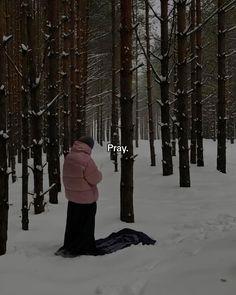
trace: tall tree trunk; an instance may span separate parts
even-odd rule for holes
[[[36,42],[33,30],[35,22],[35,17],[33,14],[32,2],[29,0],[29,13],[27,19],[27,35],[29,47],[28,54],[29,76],[28,75],[29,84],[29,88],[31,112],[31,130],[33,157],[34,188],[34,210],[35,214],[41,214],[44,210],[43,198],[42,194],[43,188],[43,178],[42,155],[42,146],[43,142],[42,135],[42,117],[37,113],[40,111],[39,90],[40,90],[39,83],[37,78],[36,65],[37,56],[35,55],[36,49]],[[24,49],[27,50],[27,48]]]
[[[0,249],[0,255],[4,255],[6,253],[7,243],[8,218],[9,203],[8,202],[8,183],[7,160],[7,143],[6,141],[8,137],[6,133],[7,126],[6,123],[6,85],[5,76],[6,66],[5,61],[2,41],[5,34],[5,19],[3,16],[5,12],[5,1],[0,1],[0,11],[1,15],[0,24],[0,48],[1,46],[0,55],[0,69],[1,67],[0,74],[0,189]]]
[[[83,22],[83,34],[82,45],[82,61],[83,65],[82,66],[83,71],[82,74],[83,79],[82,82],[82,135],[86,135],[86,120],[87,122],[86,113],[87,96],[88,86],[88,82],[87,84],[88,76],[88,53],[89,33],[89,5],[90,1],[89,0],[85,0],[84,9],[84,16],[82,20]]]
[[[60,182],[59,181],[59,147],[58,124],[58,109],[57,102],[55,102],[49,107],[48,114],[48,138],[49,140],[47,148],[48,158],[48,164],[49,184],[50,188],[53,184],[54,185],[49,192],[49,202],[54,204],[58,204],[58,194]],[[48,79],[49,84],[48,95],[49,101],[51,101],[55,98],[58,93],[58,75],[59,65],[58,56],[59,52],[58,43],[58,28],[59,24],[58,15],[58,0],[48,0],[48,17],[49,39],[48,68],[49,72]]]
[[[70,103],[71,101],[70,109],[71,115],[70,126],[71,146],[72,146],[76,138],[76,107],[75,86],[75,28],[75,17],[74,12],[75,4],[74,0],[70,0],[70,9],[69,13],[70,19],[69,23],[70,31],[70,82]]]
[[[233,144],[234,144],[234,119],[233,119],[231,114],[230,113],[229,122],[229,135],[230,143]]]
[[[196,34],[197,33],[193,32],[190,37],[190,41],[191,53],[190,57],[191,61],[191,91],[192,89],[191,96],[191,143],[190,156],[190,160],[192,164],[196,164],[197,154],[196,155],[197,149],[196,128],[196,88],[195,84],[196,80],[196,61],[195,57],[196,49]],[[196,0],[191,0],[191,9],[190,13],[191,17],[191,26],[190,30],[192,31],[195,29],[196,23]]]
[[[99,142],[102,147],[103,145],[103,135],[104,131],[103,126],[103,99],[102,95],[103,91],[103,80],[101,79],[100,78],[99,91],[101,94],[99,96],[99,113],[100,111],[99,120],[100,120],[99,124],[100,128],[99,135]]]
[[[111,122],[111,143],[115,146],[119,144],[118,117],[118,104],[116,95],[116,59],[117,61],[116,54],[116,2],[115,0],[111,0],[112,14],[112,101]],[[116,149],[114,152],[112,149],[111,154],[111,160],[115,161],[114,162],[115,170],[116,173],[118,170],[118,160],[117,153]]]
[[[63,15],[62,19],[63,25],[63,43],[62,64],[62,74],[61,72],[62,80],[63,104],[63,127],[64,131],[63,142],[63,153],[65,157],[69,152],[69,69],[69,54],[70,56],[69,49],[69,39],[70,35],[69,28],[69,5],[68,1],[63,1]]]
[[[98,100],[98,105],[96,109],[97,109],[96,112],[96,116],[97,114],[96,119],[96,138],[98,143],[100,144],[100,105],[99,107],[100,101],[100,97],[98,96],[97,102]]]
[[[99,98],[100,104],[100,118],[99,116],[100,120],[100,131],[99,136],[100,134],[99,142],[102,147],[103,145],[103,138],[104,130],[103,126],[104,128],[103,123],[103,99],[101,95],[100,96],[100,100]]]
[[[152,81],[151,74],[150,53],[150,42],[149,21],[149,7],[148,0],[146,0],[145,3],[145,20],[146,36],[146,40],[147,60],[147,68],[146,72],[147,80],[147,90],[148,106],[149,126],[149,142],[150,148],[151,166],[156,166],[155,148],[154,145],[154,127],[153,116],[153,112],[152,103],[153,105],[152,98]]]
[[[177,111],[178,105],[176,100],[175,100],[173,104],[173,113],[174,117],[172,120],[172,156],[176,156],[176,139],[178,138],[177,125],[176,126],[178,114],[177,113],[178,109]],[[175,33],[173,42],[174,44],[174,66],[173,83],[173,87],[174,93],[177,93],[177,83],[178,79],[177,62],[177,40],[176,35],[177,37],[176,31],[177,27],[175,23],[174,33],[174,35]],[[177,13],[176,8],[176,4],[173,5],[175,5],[174,10],[174,15],[178,14]],[[176,16],[175,19],[176,21]],[[176,99],[175,97],[173,98]]]
[[[76,33],[76,42],[75,59],[76,63],[75,72],[75,85],[76,107],[76,137],[77,139],[82,136],[82,123],[83,125],[82,118],[82,109],[83,105],[82,96],[83,95],[82,90],[82,84],[83,76],[82,78],[83,70],[83,63],[82,59],[83,55],[82,53],[83,31],[83,17],[85,1],[87,0],[83,0],[81,1],[76,1],[76,24],[77,28]]]
[[[8,125],[8,133],[9,137],[8,152],[9,164],[8,164],[11,169],[12,182],[14,183],[16,180],[16,173],[15,166],[16,158],[15,160],[16,151],[16,147],[18,136],[15,136],[17,131],[16,125],[16,111],[15,104],[16,106],[15,97],[15,93],[16,83],[13,82],[16,77],[16,73],[13,70],[12,66],[8,60],[7,63],[7,77],[8,101],[8,119],[7,117]],[[6,0],[5,5],[6,13],[6,32],[5,32],[7,36],[14,34],[14,23],[16,16],[15,14],[16,10],[12,8],[12,3]],[[13,42],[9,42],[11,43],[7,47],[7,51],[10,56],[14,57],[14,50],[16,46],[13,45]],[[15,40],[15,34],[14,37]]]
[[[133,112],[132,108],[133,104],[132,91],[132,0],[120,0],[121,8],[120,45],[121,59],[120,82],[120,89],[121,95],[120,99],[121,115],[121,146],[127,146],[127,151],[121,155],[121,169],[120,192],[120,200],[121,204],[120,211],[120,220],[127,222],[134,222],[133,199],[133,166],[134,162],[133,149]]]
[[[172,126],[172,149],[171,147],[172,156],[176,156],[176,143],[177,133],[175,123],[173,123]]]
[[[111,140],[110,135],[110,120],[108,117],[106,120],[106,141],[109,142]],[[90,127],[90,133],[88,134],[92,134],[91,129]],[[110,113],[108,110],[108,115]]]
[[[162,78],[160,82],[161,92],[161,118],[162,122],[161,126],[162,148],[162,162],[163,174],[164,176],[173,174],[173,167],[171,150],[170,129],[170,124],[169,119],[170,115],[169,100],[169,48],[168,25],[168,0],[161,0],[161,60],[161,76]]]
[[[223,173],[226,173],[226,87],[225,83],[226,79],[225,50],[225,9],[219,9],[218,14],[218,97],[217,118],[218,122],[217,139],[217,170]],[[225,1],[223,0],[218,0],[218,8],[221,8]]]
[[[135,145],[137,149],[139,146],[139,120],[140,122],[139,113],[139,89],[138,70],[138,41],[136,37],[135,40],[135,61],[137,69],[136,68],[135,75]],[[135,0],[135,8],[134,23],[138,23],[138,0]]]
[[[22,140],[22,175],[22,230],[28,230],[29,219],[28,216],[28,160],[29,154],[28,156],[29,150],[29,115],[28,86],[28,50],[22,50],[22,84],[21,88],[22,100],[22,136],[21,134]],[[21,21],[20,25],[21,33],[21,43],[25,45],[25,48],[29,48],[28,40],[27,35],[27,16],[29,7],[28,0],[21,0]]]
[[[15,169],[16,155],[18,155],[18,163],[22,163],[21,154],[21,134],[22,130],[21,121],[21,94],[20,90],[21,86],[21,81],[20,76],[16,73],[18,72],[14,71],[14,101],[16,102],[15,119],[15,136],[16,138],[14,146],[14,156],[12,166],[14,170],[14,174],[15,173]],[[20,25],[19,27],[20,18],[19,20],[20,14],[19,15],[20,7],[20,1],[16,1],[14,7],[14,26],[15,30],[14,35],[15,44],[14,49],[14,59],[16,64],[19,69],[20,65],[20,59],[21,55],[19,54],[20,38]],[[14,175],[14,176],[16,180],[16,175]]]
[[[77,138],[85,135],[86,131],[86,106],[87,84],[87,68],[88,64],[87,61],[88,57],[87,53],[88,47],[87,49],[88,43],[88,0],[77,1],[77,39],[76,62],[76,67],[75,71],[76,75],[76,87],[75,85],[76,92],[76,96],[77,118]]]
[[[196,32],[196,54],[197,58],[196,71],[196,125],[197,147],[197,166],[201,167],[204,166],[203,151],[203,144],[202,123],[202,31],[203,30],[199,29]],[[201,26],[202,18],[202,9],[201,0],[197,1],[196,2],[196,24],[197,28],[200,24]]]
[[[178,130],[179,158],[180,183],[180,187],[190,187],[190,174],[189,163],[188,140],[188,109],[187,111],[188,103],[188,98],[186,86],[187,76],[187,43],[186,20],[186,0],[176,2],[177,8],[177,29],[178,51],[178,76],[177,87],[178,121],[179,125]]]

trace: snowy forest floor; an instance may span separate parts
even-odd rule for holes
[[[99,186],[100,195],[96,220],[96,238],[102,238],[117,230],[128,227],[145,232],[157,241],[156,246],[133,246],[109,255],[98,257],[83,256],[76,258],[64,258],[55,256],[54,252],[61,246],[63,240],[66,216],[67,201],[64,197],[64,188],[59,196],[59,205],[47,204],[45,214],[33,215],[33,205],[30,211],[30,228],[28,232],[21,231],[21,168],[19,164],[17,168],[18,181],[10,186],[10,200],[8,250],[5,256],[0,257],[0,295],[17,295],[91,295],[95,294],[116,295],[234,295],[236,288],[236,166],[235,145],[227,145],[227,174],[225,175],[216,171],[216,142],[204,140],[205,166],[201,168],[191,165],[191,188],[179,188],[178,157],[174,157],[174,176],[162,177],[160,141],[156,141],[157,157],[157,167],[151,167],[149,162],[149,146],[147,141],[140,141],[140,148],[134,150],[138,154],[134,166],[135,185],[134,196],[135,224],[127,224],[119,221],[119,188],[120,174],[113,172],[113,166],[105,147],[95,146],[93,156],[104,175],[103,181]],[[45,167],[45,188],[47,188],[47,171]],[[30,191],[32,189],[32,177]]]

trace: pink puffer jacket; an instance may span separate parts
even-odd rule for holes
[[[91,148],[87,144],[77,141],[75,141],[70,153],[66,156],[63,167],[63,181],[65,189],[65,195],[67,199],[71,201],[76,203],[87,204],[95,202],[98,198],[98,194],[97,185],[102,179],[102,174],[98,169],[95,163],[91,157]]]

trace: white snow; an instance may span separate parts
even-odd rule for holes
[[[28,51],[29,49],[28,45],[26,45],[22,43],[21,46],[22,50],[24,51]]]
[[[204,140],[205,167],[191,166],[191,188],[179,188],[178,158],[174,156],[174,175],[162,177],[161,143],[156,140],[157,167],[150,167],[149,150],[149,142],[140,141],[140,148],[134,149],[134,154],[139,154],[134,163],[135,173],[134,202],[135,224],[127,224],[119,221],[119,195],[120,173],[116,173],[105,147],[95,146],[93,154],[95,160],[102,171],[104,179],[99,186],[100,195],[96,220],[96,238],[104,237],[115,231],[127,227],[143,231],[159,242],[154,246],[133,246],[109,255],[98,257],[83,256],[76,258],[66,258],[58,257],[53,254],[62,244],[64,233],[67,203],[62,192],[59,197],[59,205],[46,204],[45,213],[38,215],[33,215],[33,205],[30,210],[30,229],[27,233],[21,230],[21,178],[18,178],[16,183],[10,185],[10,200],[8,246],[7,254],[0,257],[0,295],[32,295],[72,295],[76,294],[87,295],[95,294],[116,295],[234,295],[236,288],[236,209],[235,182],[236,168],[235,145],[227,144],[227,175],[216,171],[216,142]],[[48,187],[47,169],[44,169],[45,182],[44,187]],[[17,166],[17,175],[21,176],[21,167]],[[32,184],[28,189],[32,190]]]
[[[9,36],[4,35],[2,39],[3,43],[7,43],[13,36],[11,35],[7,35]]]

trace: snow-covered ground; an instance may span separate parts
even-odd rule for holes
[[[35,216],[31,207],[30,216],[30,229],[27,233],[21,230],[21,178],[10,187],[9,235],[8,251],[5,256],[0,257],[0,295],[17,295],[90,295],[94,294],[119,295],[232,295],[236,292],[236,197],[235,193],[236,177],[236,154],[235,145],[227,145],[227,175],[222,174],[216,171],[216,143],[209,141],[204,141],[205,153],[205,167],[201,168],[191,165],[191,188],[179,188],[178,165],[178,159],[174,158],[175,172],[174,176],[162,177],[161,172],[161,165],[160,142],[156,141],[158,167],[150,167],[148,142],[142,141],[139,148],[135,151],[139,155],[135,162],[135,185],[134,198],[135,224],[127,224],[119,221],[119,173],[114,173],[112,164],[105,147],[96,146],[93,153],[94,158],[103,172],[104,180],[99,186],[100,194],[96,223],[96,238],[104,237],[114,231],[127,227],[143,231],[159,242],[154,246],[133,246],[109,255],[98,257],[83,256],[76,258],[66,258],[58,257],[53,254],[62,243],[64,232],[66,213],[66,200],[61,192],[58,205],[47,204],[45,213]],[[18,176],[20,176],[20,166],[18,166]],[[45,189],[47,184],[45,180]]]

